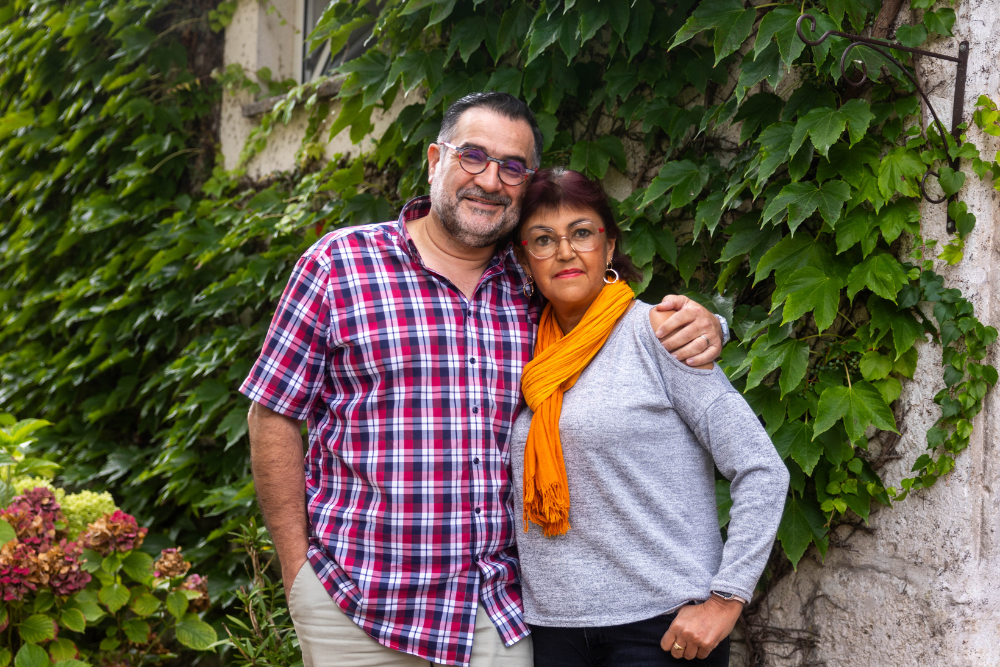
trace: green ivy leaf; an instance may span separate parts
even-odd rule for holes
[[[863,30],[868,13],[878,6],[864,0],[829,0],[828,5],[831,17],[839,24],[841,24],[846,13],[846,15],[855,31],[859,33]]]
[[[965,173],[961,171],[956,171],[950,167],[942,167],[939,171],[938,181],[942,188],[946,196],[956,195],[964,184],[966,177]]]
[[[859,142],[865,137],[874,115],[871,111],[869,103],[860,99],[853,99],[841,106],[840,111],[847,119],[847,123],[850,140],[850,145],[853,146]]]
[[[922,23],[913,26],[904,24],[898,27],[895,34],[898,41],[903,45],[912,48],[918,48],[927,40],[928,36],[927,30]]]
[[[812,182],[792,183],[784,187],[778,195],[765,206],[763,217],[765,223],[779,217],[787,211],[789,228],[793,234],[802,221],[818,209],[824,220],[833,227],[839,218],[844,204],[850,197],[850,187],[842,181],[827,181],[819,186]]]
[[[784,311],[782,323],[798,320],[805,312],[813,311],[818,331],[821,333],[827,329],[837,317],[841,291],[846,284],[846,280],[837,275],[822,271],[818,268],[809,266],[797,270],[785,281],[778,285],[772,297],[772,311],[784,301]]]
[[[774,436],[774,442],[780,453],[784,452],[782,456],[790,456],[802,469],[805,474],[811,476],[816,465],[822,456],[824,448],[822,443],[813,440],[813,426],[799,420],[793,420],[785,423]]]
[[[740,74],[736,88],[737,101],[742,101],[747,89],[753,87],[766,79],[771,88],[776,88],[782,77],[780,56],[777,44],[771,43],[759,54],[752,58],[749,52],[744,56],[740,70]]]
[[[788,148],[795,125],[789,122],[779,122],[771,125],[761,132],[757,139],[761,146],[761,160],[758,172],[757,184],[759,188],[777,169],[788,160]]]
[[[806,46],[798,37],[796,33],[795,25],[800,13],[798,7],[794,5],[781,5],[768,12],[763,18],[759,26],[754,48],[755,57],[765,49],[772,37],[776,39],[781,58],[786,69],[790,69],[793,61],[799,56]]]
[[[467,62],[472,53],[487,39],[488,34],[487,17],[482,15],[468,17],[457,23],[452,30],[447,56],[449,60],[453,54],[458,51],[463,62]]]
[[[942,8],[935,11],[924,12],[923,21],[929,31],[948,37],[952,36],[952,28],[956,20],[956,14],[954,10],[950,8]]]
[[[917,195],[916,188],[906,180],[921,177],[925,171],[925,167],[915,152],[898,146],[891,149],[882,159],[878,174],[878,184],[881,194],[889,200],[897,191],[905,196],[913,196]]]
[[[795,569],[810,544],[816,542],[825,552],[827,531],[825,517],[815,500],[807,497],[798,498],[793,496],[787,499],[781,522],[777,532],[777,538],[780,542],[783,550]]]
[[[633,16],[628,25],[627,32],[623,37],[629,53],[629,59],[633,60],[642,48],[646,44],[655,10],[650,0],[635,0],[632,4],[632,12]]]
[[[714,28],[716,33],[713,42],[716,57],[715,65],[742,45],[751,32],[755,17],[755,9],[745,9],[739,0],[707,0],[699,5],[675,36],[670,46],[673,49],[694,37],[697,33]]]
[[[671,198],[670,210],[681,207],[694,200],[708,182],[709,174],[707,165],[699,165],[689,160],[666,162],[650,184],[640,206],[640,210],[660,197],[669,190],[674,189]]]
[[[558,39],[563,29],[563,21],[571,20],[565,15],[556,16],[547,14],[544,8],[540,8],[530,31],[531,36],[527,56],[525,60],[525,65],[531,64],[544,50]]]
[[[720,220],[724,208],[725,192],[720,190],[710,194],[699,203],[696,210],[694,227],[692,232],[693,240],[697,239],[702,229],[706,229],[710,238],[712,236]]]
[[[868,288],[877,295],[895,302],[896,296],[903,284],[907,283],[907,277],[903,268],[893,256],[885,252],[881,252],[870,256],[852,270],[848,277],[848,297],[852,300],[861,289]]]
[[[793,154],[801,147],[807,135],[820,154],[827,157],[830,146],[837,141],[846,128],[848,117],[843,111],[829,108],[814,108],[800,118],[794,129],[788,153]]]
[[[897,432],[895,421],[891,410],[875,387],[865,380],[859,380],[848,386],[834,386],[826,388],[820,396],[814,430],[814,438],[832,427],[838,420],[842,419],[849,438],[855,443],[863,437],[868,426],[873,425],[880,429]]]
[[[730,522],[730,510],[733,504],[733,501],[730,494],[730,489],[731,483],[727,480],[715,480],[715,493],[717,509],[717,515],[720,529],[725,527]]]
[[[761,382],[763,378],[780,366],[782,371],[779,381],[782,396],[796,388],[807,370],[809,349],[807,342],[794,339],[790,339],[766,349],[759,355],[754,356],[747,381],[747,389],[752,389]]]
[[[762,92],[749,97],[739,109],[733,120],[735,122],[742,121],[739,140],[741,144],[751,138],[757,129],[770,126],[779,119],[783,102],[780,97],[772,93]]]
[[[873,351],[869,351],[862,356],[860,360],[860,369],[865,380],[871,381],[885,379],[892,370],[893,364],[892,359]]]
[[[579,141],[574,146],[569,168],[578,171],[587,171],[599,179],[604,177],[612,160],[618,169],[624,172],[627,168],[625,154],[620,139],[612,135],[603,135],[595,141]]]
[[[524,1],[515,3],[506,10],[502,16],[498,32],[497,49],[499,54],[505,54],[512,43],[519,47],[524,43],[534,17],[534,12]]]
[[[838,253],[842,253],[851,248],[860,242],[862,246],[862,256],[867,257],[874,249],[878,241],[878,229],[872,223],[874,215],[859,206],[837,223],[836,228],[836,234]]]
[[[217,639],[217,635],[213,627],[193,614],[189,614],[177,624],[175,631],[177,640],[183,645],[195,650],[202,651],[207,650]]]
[[[905,199],[900,199],[886,206],[877,214],[873,216],[872,222],[880,228],[882,235],[888,243],[894,242],[904,230],[912,234],[919,234],[920,209],[913,200]]]

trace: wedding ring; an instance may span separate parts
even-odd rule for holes
[[[685,647],[678,645],[676,641],[674,641],[672,649],[677,650],[684,651]]]
[[[706,349],[712,345],[710,340],[704,335],[698,335],[701,337],[705,339],[707,344],[707,345]]]

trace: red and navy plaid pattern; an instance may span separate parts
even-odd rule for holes
[[[424,196],[406,204],[397,221],[338,230],[322,238],[299,260],[279,304],[261,354],[240,390],[249,398],[289,417],[308,420],[309,450],[306,459],[306,489],[310,528],[309,560],[333,598],[354,621],[382,645],[439,663],[468,665],[479,599],[508,646],[526,636],[519,581],[510,475],[509,431],[521,400],[520,375],[534,345],[535,325],[522,289],[524,277],[509,247],[495,255],[470,300],[444,277],[424,267],[404,223],[427,215],[431,202]]]

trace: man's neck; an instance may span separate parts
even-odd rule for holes
[[[425,266],[449,279],[470,299],[482,275],[495,253],[495,245],[484,248],[476,248],[465,245],[449,234],[432,210],[426,216],[406,223],[407,230],[418,250]]]

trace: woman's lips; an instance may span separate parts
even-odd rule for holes
[[[552,277],[557,278],[571,278],[579,276],[585,275],[585,273],[578,269],[567,269],[557,273]]]

